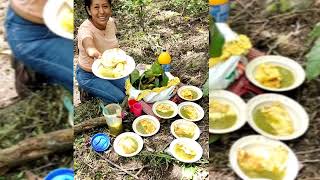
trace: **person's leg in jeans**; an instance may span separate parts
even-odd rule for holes
[[[80,87],[91,95],[95,97],[97,97],[101,99],[106,103],[121,103],[125,97],[125,93],[110,81],[96,77],[93,73],[87,72],[78,67],[77,68],[76,73],[76,77]],[[114,83],[117,84],[121,84],[119,83]]]
[[[8,42],[13,52],[15,57],[21,61],[27,66],[39,73],[49,78],[52,82],[60,84],[69,89],[72,93],[73,85],[73,41],[58,36],[53,33],[44,25],[39,24],[35,24],[26,20],[22,18],[17,15],[9,8],[7,15],[5,24],[7,35]]]

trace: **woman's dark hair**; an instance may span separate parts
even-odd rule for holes
[[[92,5],[92,0],[86,0],[84,1],[85,9],[85,10],[88,16],[91,18],[91,16],[88,11],[87,8],[90,9],[91,3]],[[107,0],[109,3],[111,7],[112,4],[112,0]]]

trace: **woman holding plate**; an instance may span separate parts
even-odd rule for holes
[[[92,72],[92,65],[95,59],[99,59],[104,51],[109,49],[118,48],[119,44],[116,35],[116,27],[113,18],[111,18],[112,13],[111,6],[111,0],[85,0],[85,9],[89,17],[80,26],[78,30],[78,42],[79,54],[78,63],[76,71],[76,77],[79,84],[80,88],[87,92],[91,95],[95,97],[101,98],[104,102],[108,103],[113,102],[120,102],[124,99],[125,95],[125,78],[117,80],[106,80],[95,76]]]
[[[45,24],[43,16],[44,9],[48,0],[11,0],[10,3],[7,14],[5,24],[8,42],[13,52],[15,58],[27,67],[44,76],[48,79],[50,83],[56,83],[64,85],[71,93],[73,88],[73,41],[59,36],[52,32]],[[19,72],[15,73],[19,75]]]

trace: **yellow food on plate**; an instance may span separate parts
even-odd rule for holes
[[[126,136],[128,137],[123,137],[119,142],[118,144],[119,146],[125,154],[131,154],[137,151],[138,147],[138,142],[132,137]]]
[[[156,112],[161,116],[170,116],[174,113],[174,109],[173,108],[170,104],[164,103],[157,105],[156,108]]]
[[[281,135],[279,136],[288,135],[294,133],[294,126],[291,118],[288,112],[282,103],[275,101],[277,102],[272,102],[272,103],[261,107],[256,110],[253,115],[255,123],[256,123],[258,127],[268,133],[275,135]]]
[[[237,116],[235,111],[229,104],[221,102],[217,100],[210,100],[209,107],[209,127],[212,129],[224,129],[232,127],[235,123],[237,119]]]
[[[125,72],[124,65],[125,67],[125,63],[121,62],[119,63],[118,63],[114,66],[99,66],[99,67],[98,71],[100,75],[104,77],[117,78],[123,76]]]
[[[237,154],[237,161],[241,169],[248,177],[253,178],[262,178],[274,180],[282,180],[285,174],[287,166],[288,154],[288,150],[281,146],[273,147],[264,146],[260,147],[245,149],[240,149]]]
[[[177,155],[178,156],[183,159],[187,160],[191,160],[195,158],[196,154],[196,151],[187,145],[188,144],[182,143],[178,143],[174,146],[174,150]]]
[[[188,100],[192,100],[197,98],[197,94],[194,90],[188,89],[183,89],[181,92],[181,96],[186,99]]]
[[[154,123],[153,124],[152,120],[148,119],[144,119],[140,120],[137,124],[137,126],[136,126],[138,131],[143,134],[149,134],[153,133],[156,129],[156,127]]]
[[[198,118],[198,111],[194,106],[190,105],[186,105],[181,108],[181,113],[185,118],[193,120]]]
[[[193,138],[195,133],[196,127],[193,125],[188,124],[184,123],[179,123],[174,126],[174,131],[177,136],[180,137]]]
[[[277,67],[277,66],[270,64],[262,64],[258,66],[255,74],[255,78],[258,82],[267,87],[274,88],[281,88],[281,83],[282,77],[278,68]]]
[[[74,16],[73,9],[70,7],[66,5],[62,8],[62,9],[60,13],[60,24],[63,29],[64,30],[70,33],[73,33],[74,29]]]

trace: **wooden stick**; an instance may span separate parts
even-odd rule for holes
[[[102,158],[102,159],[106,161],[110,164],[122,171],[136,179],[139,180],[139,177],[138,176],[131,173],[124,169],[118,165],[109,160],[101,155],[102,154],[97,153],[96,154]]]
[[[0,176],[7,172],[11,168],[17,166],[29,161],[37,159],[56,152],[69,150],[73,148],[73,128],[68,129],[60,130],[30,138],[28,138],[11,147],[1,150],[0,151]]]
[[[83,122],[74,126],[74,134],[78,134],[84,131],[89,130],[96,127],[101,126],[106,126],[107,124],[107,123],[104,117],[98,117],[96,118],[91,119],[87,120],[86,120]]]

